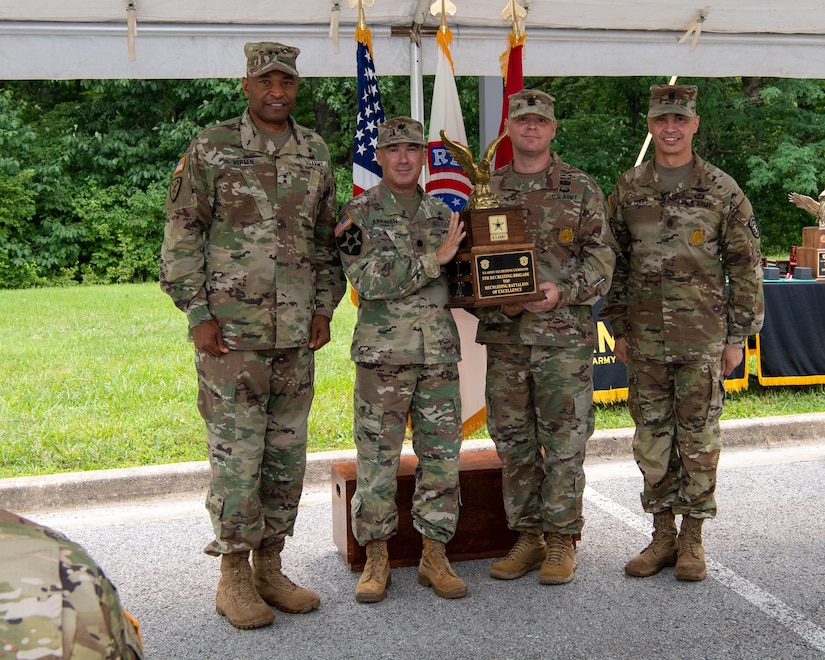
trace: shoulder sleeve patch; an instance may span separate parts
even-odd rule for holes
[[[751,216],[748,222],[748,226],[752,233],[755,238],[760,238],[760,234],[757,222],[754,216]]]
[[[179,176],[175,176],[172,180],[170,184],[169,191],[169,199],[172,203],[176,202],[180,192],[182,183],[182,178]]]
[[[349,228],[340,236],[336,239],[339,250],[344,253],[351,256],[356,256],[360,255],[363,242],[362,237],[361,230],[358,226],[354,225]]]

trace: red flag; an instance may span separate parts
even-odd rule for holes
[[[499,135],[503,132],[509,109],[509,96],[524,88],[523,73],[523,45],[527,34],[523,33],[518,37],[511,32],[508,36],[509,43],[508,48],[501,56],[502,70],[504,81],[504,96],[502,106],[502,117],[499,130]],[[512,158],[512,146],[509,136],[501,141],[495,153],[494,165],[496,169],[508,164]]]

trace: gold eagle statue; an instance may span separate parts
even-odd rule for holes
[[[480,162],[476,163],[473,155],[469,148],[459,143],[455,143],[448,138],[444,130],[440,130],[440,135],[445,146],[451,155],[468,177],[473,186],[473,190],[469,196],[466,208],[470,210],[497,208],[500,204],[500,200],[492,191],[489,184],[491,176],[491,167],[495,151],[501,141],[507,134],[507,129],[488,145]]]
[[[818,196],[819,202],[808,196],[793,192],[788,195],[788,201],[792,203],[799,208],[804,210],[817,217],[820,229],[825,229],[825,189]]]

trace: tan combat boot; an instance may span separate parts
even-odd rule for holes
[[[274,619],[273,612],[260,596],[253,585],[252,574],[248,559],[248,552],[242,553],[224,554],[221,558],[221,575],[217,589],[216,602],[216,612],[220,615],[226,617],[233,626],[242,629],[250,629],[262,627],[271,624]]]
[[[454,572],[446,556],[444,543],[439,542],[422,535],[424,547],[419,565],[418,583],[426,587],[432,587],[433,591],[439,596],[446,599],[460,598],[466,596],[468,592],[466,584]]]
[[[520,578],[528,572],[540,568],[545,559],[546,549],[545,543],[541,533],[524,531],[520,533],[517,541],[505,558],[494,563],[490,566],[489,573],[491,577],[504,580],[510,580]]]
[[[391,573],[386,540],[379,540],[366,543],[366,564],[356,587],[355,598],[357,602],[370,603],[382,601],[385,597],[387,588],[391,583]]]
[[[636,577],[646,577],[655,575],[665,567],[675,566],[677,559],[677,553],[676,544],[677,532],[674,513],[669,509],[654,514],[654,530],[651,543],[638,555],[627,562],[624,569],[627,574]]]
[[[683,514],[681,527],[677,542],[677,552],[678,556],[675,569],[675,575],[678,580],[693,581],[700,581],[706,579],[707,573],[704,550],[702,544],[702,527],[704,519],[694,518]]]
[[[539,583],[545,585],[564,584],[572,581],[576,565],[574,544],[572,535],[567,535],[556,532],[545,532],[545,540],[547,551],[546,557],[540,568],[539,575]]]
[[[306,613],[320,606],[320,598],[314,591],[296,585],[281,572],[281,561],[280,554],[284,545],[283,538],[277,542],[264,548],[253,550],[253,569],[254,585],[264,601],[282,611],[289,613]]]

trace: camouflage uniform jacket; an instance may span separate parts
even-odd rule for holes
[[[82,548],[56,531],[0,509],[0,657],[25,658],[93,658],[120,659],[143,658],[143,645],[135,622],[121,607],[117,591],[101,570]]]
[[[336,199],[328,148],[319,135],[290,121],[292,137],[280,151],[254,125],[247,110],[244,115],[203,131],[192,142],[175,170],[166,203],[167,215],[161,258],[161,286],[188,318],[190,329],[214,317],[222,328],[224,342],[230,349],[257,350],[303,346],[308,342],[312,315],[331,316],[345,290],[345,283],[333,235]]]
[[[354,362],[378,364],[433,364],[457,362],[460,358],[459,337],[451,312],[445,308],[448,298],[447,278],[436,258],[436,251],[448,234],[450,210],[444,203],[418,189],[423,196],[415,216],[411,218],[383,182],[350,201],[344,208],[336,232],[346,274],[359,297],[358,320],[354,333],[351,354]]]
[[[491,189],[501,198],[503,207],[520,207],[526,209],[525,225],[527,241],[535,244],[539,282],[553,282],[559,289],[559,302],[553,310],[539,314],[524,312],[512,318],[502,313],[499,307],[480,308],[473,311],[479,318],[477,341],[481,343],[507,343],[565,347],[595,344],[595,325],[592,318],[592,305],[608,290],[615,261],[615,254],[607,227],[605,198],[591,176],[551,155],[551,162],[540,185],[525,183],[512,169],[512,163],[493,172],[490,183]]]
[[[746,337],[760,331],[764,317],[759,233],[751,205],[735,181],[721,170],[695,155],[688,188],[682,184],[671,194],[664,190],[651,159],[620,176],[610,199],[611,224],[620,249],[614,280],[600,315],[610,319],[614,337],[626,336],[629,357],[665,363],[676,363],[718,360],[726,341],[735,347],[744,347]],[[729,280],[729,293],[726,293],[726,276]]]

